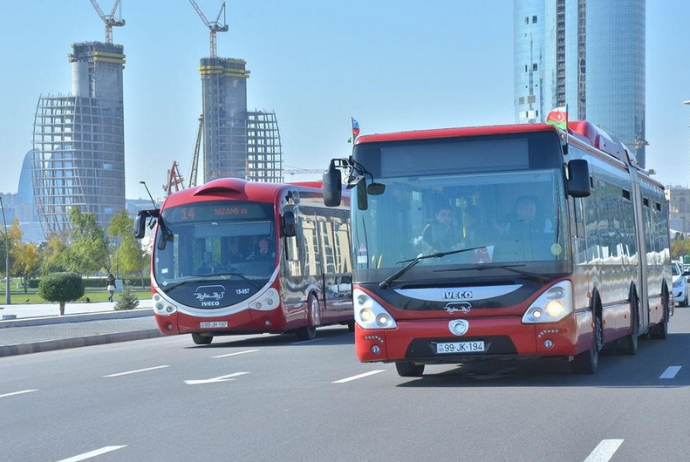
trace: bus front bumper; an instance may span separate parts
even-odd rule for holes
[[[524,324],[519,317],[467,318],[467,331],[461,336],[451,333],[450,324],[455,320],[441,319],[406,321],[397,321],[397,329],[363,329],[357,324],[355,330],[355,345],[358,359],[363,362],[388,362],[404,360],[430,364],[457,363],[479,359],[514,357],[572,356],[587,348],[577,345],[591,345],[591,316],[587,313],[583,312],[576,315],[572,314],[560,322],[545,324]]]

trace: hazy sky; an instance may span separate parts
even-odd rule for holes
[[[349,154],[350,117],[358,119],[362,134],[412,129],[513,123],[513,0],[345,0],[226,0],[229,31],[217,34],[218,57],[245,59],[251,74],[248,83],[248,108],[276,112],[282,140],[284,165],[300,168],[326,168],[330,158]],[[121,0],[125,27],[114,28],[114,43],[123,44],[126,57],[125,76],[126,198],[147,197],[139,181],[145,180],[155,196],[162,196],[168,168],[177,160],[184,176],[189,174],[201,109],[201,86],[198,60],[209,55],[209,32],[187,0]],[[23,156],[30,150],[35,108],[40,94],[65,95],[71,91],[71,67],[67,60],[73,42],[104,41],[104,25],[88,0],[0,0],[0,162],[0,192],[16,193]],[[690,3],[686,0],[647,0],[647,166],[657,171],[656,177],[665,184],[690,186],[690,107],[681,103],[690,99]],[[215,19],[223,2],[219,0],[196,0],[209,19]],[[116,1],[100,0],[101,7],[107,14]]]

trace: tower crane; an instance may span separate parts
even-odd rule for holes
[[[189,179],[188,187],[193,187],[197,185],[198,167],[199,158],[200,152],[200,148],[202,140],[203,126],[203,122],[204,118],[202,113],[199,118],[199,124],[197,138],[196,142],[195,147]]]
[[[194,0],[189,0],[191,4],[204,23],[210,30],[210,58],[216,58],[216,32],[225,32],[229,30],[225,16],[225,2],[223,2],[220,10],[214,22],[210,22],[203,13],[197,4]],[[223,15],[222,26],[220,23],[220,16]]]
[[[306,169],[294,167],[289,167],[288,165],[288,168],[282,170],[283,173],[292,175],[299,174],[319,174],[324,173],[325,169],[324,168],[320,169]]]
[[[105,15],[98,3],[97,0],[90,0],[97,13],[105,24],[105,43],[112,43],[113,39],[112,31],[112,27],[120,27],[125,25],[125,20],[121,18],[117,20],[115,18],[115,13],[117,9],[120,5],[120,0],[116,0],[116,1],[109,15]]]
[[[165,197],[168,197],[171,193],[179,191],[184,188],[184,179],[179,170],[179,164],[174,160],[171,167],[167,173],[168,178],[166,184],[163,185],[163,190],[166,192]],[[182,188],[179,186],[182,185]]]

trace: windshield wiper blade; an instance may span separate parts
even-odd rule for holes
[[[396,263],[407,263],[407,264],[381,282],[378,286],[383,289],[388,288],[397,279],[403,275],[422,260],[432,258],[441,258],[448,255],[456,254],[480,249],[486,246],[481,246],[479,247],[475,247],[443,252],[438,252],[424,255],[420,255],[414,259],[404,260]]]
[[[213,276],[236,276],[247,282],[258,290],[261,288],[243,274],[238,272],[220,272],[218,273],[214,273]]]
[[[546,282],[550,279],[537,273],[517,269],[517,267],[523,267],[527,265],[523,264],[501,265],[484,264],[462,268],[457,268],[438,270],[435,272],[460,271],[475,270],[482,271],[492,269],[504,269],[527,277],[530,279],[540,282]]]

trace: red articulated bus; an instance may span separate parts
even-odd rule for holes
[[[651,178],[626,147],[586,121],[576,121],[563,130],[547,124],[498,126],[417,131],[359,136],[349,159],[334,159],[324,177],[324,198],[327,205],[340,204],[341,169],[345,169],[348,185],[357,185],[351,202],[352,240],[355,262],[353,285],[356,354],[362,362],[394,362],[400,376],[422,376],[426,364],[450,364],[492,358],[564,358],[576,373],[595,373],[602,348],[614,347],[629,354],[636,354],[639,335],[666,338],[673,305],[668,213],[663,185]]]
[[[135,237],[144,238],[146,222],[155,227],[152,244],[151,284],[155,319],[162,334],[191,334],[195,344],[209,344],[215,336],[237,334],[294,332],[300,339],[313,339],[318,326],[341,324],[354,328],[352,301],[349,202],[345,201],[342,208],[328,208],[323,205],[321,183],[281,184],[248,182],[240,179],[227,178],[214,180],[204,185],[183,190],[167,197],[161,208],[140,211],[135,224]]]

